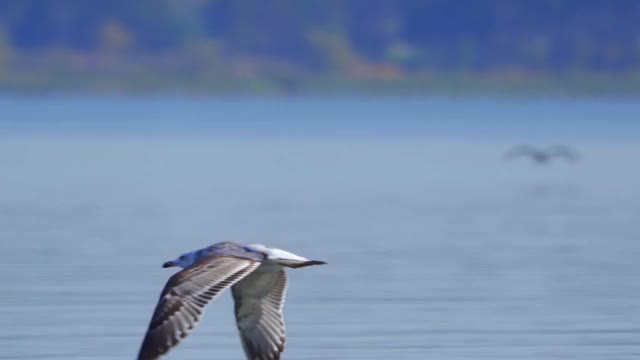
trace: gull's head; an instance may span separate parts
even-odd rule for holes
[[[195,262],[196,258],[196,253],[194,252],[190,252],[188,253],[182,254],[181,256],[173,260],[165,262],[162,267],[165,268],[174,267],[178,267],[185,268],[189,266]]]

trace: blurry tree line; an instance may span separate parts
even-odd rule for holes
[[[585,70],[595,72],[619,72],[637,69],[640,64],[640,0],[0,0],[0,64],[11,54],[38,54],[71,50],[76,54],[118,54],[124,56],[175,54],[199,54],[212,59],[248,58],[258,61],[275,61],[314,71],[357,68],[359,64],[385,64],[400,72],[424,69],[445,70],[469,69],[478,71],[508,69],[543,71]]]

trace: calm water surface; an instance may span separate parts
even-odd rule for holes
[[[286,313],[288,336],[285,359],[591,359],[640,359],[640,171],[631,160],[640,158],[634,114],[640,114],[638,102],[536,101],[488,101],[466,100],[429,102],[376,101],[376,113],[360,101],[330,102],[295,103],[290,114],[285,103],[244,100],[206,105],[199,101],[60,99],[0,99],[5,109],[0,124],[0,242],[2,252],[0,292],[0,359],[134,359],[160,290],[174,270],[161,268],[162,263],[185,251],[225,240],[263,243],[329,262],[327,266],[292,271]],[[229,293],[210,306],[198,329],[166,358],[170,359],[244,359],[234,325]],[[541,168],[522,161],[504,162],[501,155],[511,144],[524,141],[555,142],[556,136],[580,150],[583,159],[577,164],[557,163]],[[241,125],[222,118],[261,119]],[[214,125],[206,123],[203,113],[215,114]],[[540,126],[532,123],[537,114],[546,120]],[[315,122],[304,123],[305,107]],[[581,121],[588,126],[570,129]],[[386,120],[395,115],[396,125]]]

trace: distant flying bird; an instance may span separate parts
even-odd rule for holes
[[[279,360],[284,349],[285,337],[285,325],[282,311],[287,287],[287,276],[284,267],[296,268],[326,264],[322,261],[308,259],[279,249],[269,248],[263,245],[244,245],[232,242],[221,242],[206,248],[186,253],[174,260],[164,263],[163,267],[180,267],[184,269],[176,273],[166,283],[152,317],[138,356],[138,360],[149,360],[158,359],[174,347],[194,329],[202,317],[204,307],[230,286],[234,300],[236,321],[246,358],[250,360]]]
[[[578,156],[576,152],[565,146],[561,145],[552,146],[546,150],[541,149],[528,145],[520,145],[515,147],[514,147],[506,153],[506,159],[512,159],[518,157],[528,157],[537,164],[546,164],[551,161],[552,158],[563,158],[570,161],[578,161]]]

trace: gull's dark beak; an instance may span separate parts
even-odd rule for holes
[[[177,265],[172,261],[168,261],[166,262],[161,266],[164,268],[174,267]]]

